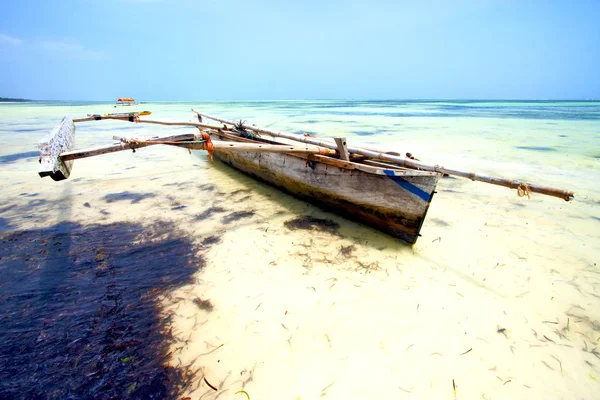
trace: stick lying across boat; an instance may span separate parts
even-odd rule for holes
[[[392,153],[347,145],[345,138],[323,139],[289,133],[273,131],[215,117],[194,110],[199,122],[166,122],[140,119],[138,113],[96,115],[74,120],[66,117],[47,139],[40,143],[40,176],[49,176],[56,180],[68,179],[74,160],[114,152],[162,144],[207,151],[225,163],[249,175],[330,210],[378,229],[411,244],[416,242],[440,177],[445,173],[516,189],[521,197],[535,192],[561,198],[568,201],[574,197],[572,192],[514,180],[498,178],[431,165]],[[114,137],[119,143],[113,145],[73,151],[75,123],[106,119],[175,126],[188,126],[198,128],[201,132],[141,140]],[[214,120],[225,125],[203,124],[203,118]],[[260,134],[270,135],[269,140]]]

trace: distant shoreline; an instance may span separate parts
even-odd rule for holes
[[[153,103],[172,103],[213,102],[311,102],[330,101],[353,102],[361,102],[384,103],[391,102],[430,103],[445,102],[468,103],[478,103],[482,102],[493,103],[511,102],[524,103],[549,103],[564,102],[569,103],[578,102],[595,103],[600,102],[600,98],[592,99],[513,99],[509,98],[505,99],[498,99],[494,98],[490,99],[484,98],[475,99],[461,98],[454,99],[448,98],[400,98],[378,99],[344,98],[319,99],[321,98],[308,98],[303,99],[222,99],[218,100],[214,99],[209,100],[205,99],[201,100],[197,99],[191,100],[162,100],[144,101],[136,104]],[[16,98],[6,98],[0,97],[0,103],[5,102],[25,102],[48,103],[90,103],[115,104],[114,100],[39,100]]]
[[[29,99],[13,98],[6,98],[0,97],[0,103],[5,102],[31,102],[34,101]]]

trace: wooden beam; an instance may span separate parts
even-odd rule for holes
[[[346,139],[344,138],[334,138],[335,141],[337,146],[337,149],[340,155],[340,159],[347,161],[349,161],[349,155],[346,143]]]
[[[58,157],[64,162],[66,162],[78,159],[87,158],[104,154],[146,147],[151,145],[164,144],[169,141],[168,145],[177,142],[185,143],[186,140],[194,140],[194,134],[180,134],[182,135],[177,135],[152,139],[139,141],[129,144],[125,143],[121,143],[113,145],[103,146],[72,151],[61,153]]]
[[[75,128],[73,120],[68,116],[63,118],[60,124],[52,131],[50,135],[40,141],[38,145],[40,152],[40,162],[39,173],[40,177],[50,176],[54,181],[60,181],[68,178],[72,169],[73,161],[67,161],[59,158],[59,154],[71,150],[74,144]]]

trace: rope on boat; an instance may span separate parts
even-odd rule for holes
[[[194,136],[195,141],[202,141],[202,146],[201,150],[206,150],[208,153],[208,157],[211,162],[213,159],[213,155],[215,148],[210,136],[208,133],[199,129],[199,135],[194,135]]]
[[[530,200],[532,191],[527,183],[521,182],[517,188],[517,192],[519,197],[523,197],[526,195]]]

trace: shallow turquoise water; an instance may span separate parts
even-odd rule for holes
[[[223,383],[229,370],[257,372],[246,390],[255,398],[318,398],[321,390],[335,380],[326,398],[348,398],[348,390],[378,398],[402,395],[407,390],[419,398],[449,397],[448,382],[456,379],[465,398],[514,398],[591,397],[598,392],[600,373],[592,349],[600,331],[600,102],[570,101],[277,101],[159,102],[116,108],[110,103],[50,103],[0,104],[1,232],[28,231],[67,222],[81,224],[149,224],[163,220],[183,230],[208,261],[195,283],[181,288],[163,302],[166,310],[176,306],[182,316],[173,323],[189,345],[178,356]],[[155,147],[76,161],[71,179],[56,183],[37,177],[36,143],[67,115],[150,110],[152,120],[190,121],[192,107],[227,119],[242,120],[275,130],[312,133],[321,136],[345,136],[350,144],[373,144],[412,154],[424,162],[573,190],[576,198],[570,202],[534,194],[531,200],[517,197],[515,191],[462,179],[442,178],[416,247],[407,247],[378,232],[323,211],[237,173],[199,153],[191,155],[181,149]],[[194,130],[99,120],[77,125],[77,148],[113,143],[112,136],[147,137]],[[339,234],[286,229],[284,222],[302,215],[326,218],[339,224]],[[190,299],[209,296],[216,310],[200,315]],[[226,344],[221,351],[196,361],[208,342]],[[202,328],[192,328],[187,322],[195,316],[207,319]],[[281,331],[280,317],[289,310],[285,326],[294,332],[290,343],[287,330]],[[291,376],[322,376],[299,385]],[[352,372],[362,365],[372,366],[360,379]],[[555,336],[554,322],[561,328],[569,324],[571,331]],[[340,251],[354,245],[352,255],[346,258]],[[282,353],[295,360],[282,366]],[[509,330],[506,336],[496,333],[500,326]],[[245,328],[263,335],[247,337]],[[563,361],[560,371],[555,363],[554,356]],[[223,385],[238,390],[233,381]],[[468,357],[459,355],[472,347]],[[555,341],[538,340],[544,335]],[[379,382],[376,390],[368,382]]]

